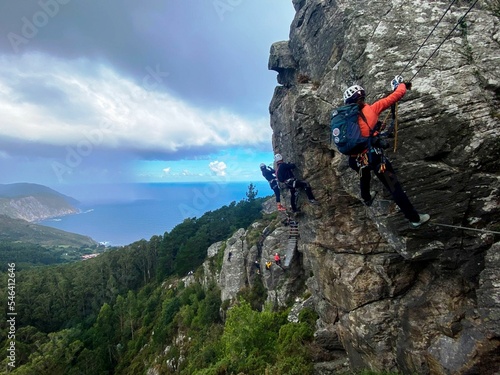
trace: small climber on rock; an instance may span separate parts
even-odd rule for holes
[[[279,253],[275,253],[274,258],[276,265],[280,266],[281,268],[281,259]]]
[[[292,163],[285,163],[281,154],[275,154],[276,171],[276,175],[279,182],[284,183],[286,187],[290,190],[291,198],[291,207],[293,212],[296,213],[300,211],[297,208],[298,189],[304,189],[305,192],[310,203],[315,205],[319,204],[314,197],[310,184],[307,181],[296,179],[292,170],[296,168],[296,165]]]
[[[254,265],[256,269],[256,273],[259,274],[260,274],[260,264],[258,260],[255,260]]]
[[[275,170],[272,168],[263,163],[260,164],[260,169],[264,178],[268,181],[271,188],[274,192],[276,200],[277,205],[277,209],[280,211],[286,211],[285,207],[281,204],[280,199],[280,190],[277,179],[276,180]]]

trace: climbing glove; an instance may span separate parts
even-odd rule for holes
[[[391,87],[393,91],[397,88],[399,84],[403,82],[404,80],[402,76],[398,75],[399,76],[395,76],[393,80],[391,82]]]
[[[405,85],[407,90],[411,90],[412,88],[412,82],[405,82]]]

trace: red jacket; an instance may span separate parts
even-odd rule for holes
[[[367,122],[359,115],[358,121],[361,131],[362,136],[366,137],[370,137],[370,132],[375,126],[378,120],[380,113],[389,108],[398,101],[405,95],[406,91],[406,85],[402,83],[398,85],[395,91],[386,97],[381,99],[377,101],[372,104],[365,103],[361,110]]]

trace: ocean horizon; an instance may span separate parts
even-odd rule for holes
[[[138,183],[95,185],[86,185],[58,188],[53,188],[59,192],[79,201],[77,208],[81,211],[77,214],[63,216],[42,221],[38,224],[49,226],[69,232],[88,236],[100,243],[110,246],[123,246],[142,239],[149,240],[152,236],[161,235],[172,230],[176,226],[188,218],[199,218],[205,213],[245,199],[250,183],[254,185],[258,193],[257,197],[265,197],[273,194],[267,182],[233,182],[229,183],[211,182],[189,183]]]

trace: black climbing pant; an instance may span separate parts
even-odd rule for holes
[[[276,198],[276,202],[279,203],[280,203],[280,189],[278,183],[276,179],[274,179],[270,182],[270,186],[271,188],[274,192]]]
[[[377,177],[391,194],[393,199],[405,216],[410,222],[417,222],[420,220],[419,215],[411,203],[398,180],[394,170],[389,160],[384,156],[385,169],[384,173],[380,171],[380,166],[382,162],[382,154],[372,153],[371,155],[371,159],[367,166],[362,167],[358,165],[357,158],[353,156],[349,157],[349,166],[359,174],[360,178],[360,184],[361,198],[365,201],[369,201],[371,198],[370,192],[371,172],[372,170]]]
[[[297,203],[299,191],[296,189],[304,189],[308,199],[313,200],[315,199],[310,186],[308,182],[301,180],[294,179],[290,179],[285,182],[290,191],[291,197],[291,207],[293,212],[297,212]]]

